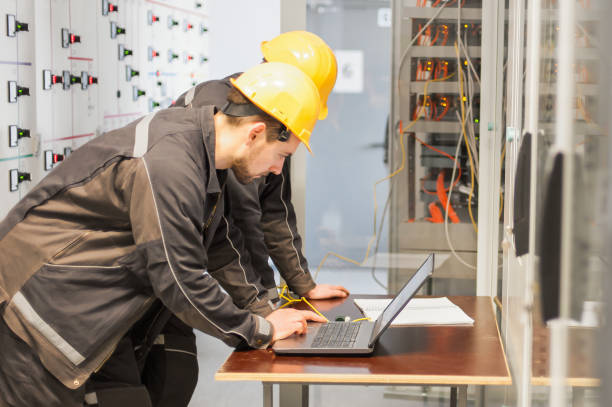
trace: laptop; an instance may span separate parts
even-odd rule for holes
[[[434,254],[430,254],[426,260],[375,321],[342,322],[316,323],[308,325],[307,333],[300,335],[295,334],[285,339],[276,341],[271,349],[277,354],[311,354],[315,355],[334,354],[367,354],[373,352],[375,344],[397,316],[432,274],[434,269]]]

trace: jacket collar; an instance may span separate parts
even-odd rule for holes
[[[200,109],[198,116],[199,120],[199,124],[202,130],[203,143],[205,147],[205,152],[208,163],[209,172],[208,176],[207,193],[221,193],[221,184],[219,180],[218,173],[227,171],[217,171],[215,165],[215,142],[216,138],[214,122],[215,106],[205,106]]]

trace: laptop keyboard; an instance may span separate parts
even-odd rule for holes
[[[320,327],[312,343],[311,347],[316,348],[349,348],[353,347],[361,326],[361,322],[329,322]]]

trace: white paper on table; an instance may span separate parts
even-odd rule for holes
[[[413,298],[393,321],[391,326],[404,325],[446,325],[473,324],[474,320],[467,315],[462,309],[453,303],[446,297],[439,298]],[[374,321],[391,301],[391,299],[354,299],[355,304],[370,320]]]

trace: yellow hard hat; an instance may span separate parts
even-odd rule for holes
[[[248,70],[235,79],[230,79],[233,86],[237,89],[256,106],[286,126],[311,151],[309,144],[310,137],[319,115],[321,105],[319,92],[313,81],[301,70],[289,64],[278,62],[267,62],[256,66]]]
[[[328,97],[334,87],[337,75],[337,64],[336,59],[331,49],[318,35],[305,31],[292,31],[281,34],[269,41],[262,42],[261,47],[264,58],[269,62],[283,62],[298,67],[312,79],[319,91],[321,103],[320,120],[324,120],[328,113],[327,102]]]

